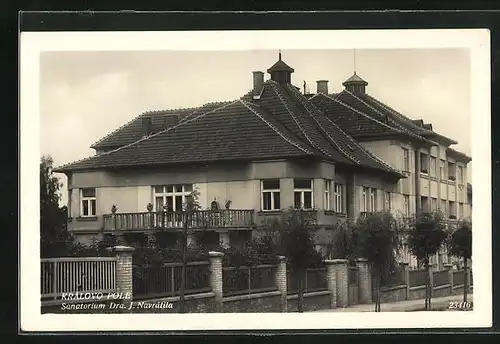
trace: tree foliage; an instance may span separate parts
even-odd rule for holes
[[[399,248],[400,239],[399,241],[400,229],[396,220],[389,212],[377,212],[360,217],[356,222],[354,226],[353,233],[355,233],[355,243],[352,254],[358,257],[367,259],[371,264],[375,282],[376,300],[376,311],[380,311],[380,288],[383,278],[392,273],[395,266],[396,258]]]
[[[276,250],[278,254],[286,257],[288,267],[297,278],[298,286],[298,295],[297,304],[299,313],[303,311],[303,297],[305,282],[305,272],[307,268],[313,267],[321,265],[322,257],[320,253],[316,251],[313,238],[312,231],[315,227],[314,220],[309,213],[301,209],[290,208],[282,212],[279,218],[269,221],[263,226],[263,230],[267,233],[269,241],[276,242]]]
[[[429,213],[418,213],[410,225],[408,236],[408,247],[410,252],[421,262],[422,262],[426,270],[429,271],[429,261],[431,256],[436,254],[446,242],[449,234],[446,229],[446,220],[444,214],[440,211],[434,211]],[[430,276],[427,276],[426,281],[426,292],[425,303],[426,309],[430,308],[431,296]]]
[[[446,241],[448,234],[446,230],[446,220],[442,212],[438,211],[435,211],[430,213],[419,213],[415,218],[410,225],[410,229],[408,235],[408,246],[410,251],[417,259],[425,264],[429,265],[429,257],[437,253]]]
[[[472,223],[467,220],[463,220],[459,222],[457,227],[450,236],[448,243],[448,251],[450,255],[463,259],[464,263],[464,268],[466,272],[467,272],[467,265],[468,261],[472,256]],[[467,291],[469,287],[467,281],[467,273],[464,274],[464,279],[463,284],[464,288],[463,295],[463,301],[467,303]]]
[[[68,210],[66,206],[61,207],[59,203],[61,197],[59,189],[63,186],[57,177],[53,175],[53,160],[51,156],[42,156],[40,164],[40,225],[41,253],[42,257],[49,257],[66,256],[71,248],[71,237],[67,231],[67,226]]]

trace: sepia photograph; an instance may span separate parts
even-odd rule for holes
[[[395,29],[375,32],[322,31],[310,44],[311,32],[219,32],[149,33],[131,33],[138,46],[125,45],[133,40],[119,32],[109,45],[96,33],[71,44],[72,33],[47,33],[46,46],[40,36],[26,34],[21,87],[21,100],[31,103],[21,111],[21,128],[25,124],[23,153],[30,179],[40,190],[39,208],[23,209],[35,213],[32,228],[21,230],[21,270],[21,299],[34,319],[47,319],[47,328],[54,329],[70,316],[100,315],[93,328],[89,320],[68,322],[67,327],[96,330],[117,314],[130,316],[121,326],[155,329],[155,322],[172,329],[238,328],[248,319],[247,328],[350,328],[484,326],[491,322],[491,198],[489,148],[489,36],[486,30],[423,30],[395,35]],[[189,324],[187,316],[195,318],[201,314],[219,316]],[[33,80],[26,92],[22,81]]]

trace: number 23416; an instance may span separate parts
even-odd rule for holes
[[[470,302],[450,302],[448,308],[451,309],[468,309],[472,308],[472,303]]]

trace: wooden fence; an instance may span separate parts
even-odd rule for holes
[[[166,263],[161,265],[133,266],[133,281],[134,299],[144,299],[161,297],[178,296],[180,293],[182,270],[182,263]],[[187,263],[186,275],[185,294],[191,294],[211,291],[210,282],[210,262],[191,262]]]
[[[240,267],[223,267],[222,279],[223,283],[223,296],[231,296],[277,290],[276,279],[276,265],[258,265],[250,267],[246,266]]]
[[[328,289],[326,275],[326,268],[310,268],[306,270],[305,275],[303,280],[304,286],[304,293],[327,290]],[[298,294],[298,274],[291,270],[287,270],[287,294],[289,295]]]
[[[45,258],[41,259],[41,293],[42,303],[49,301],[59,301],[64,293],[99,293],[116,292],[116,257],[69,257],[67,258]]]
[[[462,285],[463,285],[464,280],[465,276],[465,271],[463,270],[458,270],[453,272],[453,283],[455,286]]]

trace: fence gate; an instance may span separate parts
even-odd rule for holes
[[[355,266],[349,266],[348,269],[348,304],[351,305],[355,305],[359,303],[359,279],[358,268]]]

